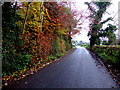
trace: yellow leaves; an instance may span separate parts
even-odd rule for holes
[[[39,17],[35,17],[35,20],[38,21],[39,21]]]
[[[22,22],[20,21],[19,21],[17,22],[15,23],[22,26]]]
[[[48,11],[49,10],[45,9],[46,14],[50,19],[49,13],[48,15]]]
[[[33,22],[31,21],[29,21],[28,24],[33,24]]]
[[[62,41],[61,46],[62,47],[61,50],[63,52],[67,51],[66,50],[66,47],[65,42],[62,38],[61,43]]]
[[[63,51],[64,53],[66,49],[65,42],[65,41],[59,37],[57,37],[56,42],[57,45],[55,45],[59,48],[57,50],[62,53]]]
[[[37,17],[36,13],[33,13],[35,19],[36,17],[37,19]]]
[[[59,31],[58,29],[58,34],[63,35],[67,34],[66,31],[66,29],[60,29]]]
[[[43,12],[40,13],[43,15],[45,15],[45,13]]]
[[[26,71],[28,69],[24,68],[23,71]]]
[[[45,17],[44,20],[44,25],[50,25],[51,24]]]

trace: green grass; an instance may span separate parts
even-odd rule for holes
[[[120,67],[120,46],[116,46],[114,45],[110,46],[109,44],[109,46],[105,45],[97,45],[93,47],[92,50],[94,52],[100,57],[108,62],[112,64],[116,67],[118,67],[116,68]]]
[[[89,48],[89,45],[84,44],[82,45],[80,46],[82,47]]]
[[[120,48],[120,45],[96,45],[94,46],[103,47],[114,47],[117,48],[115,47]]]

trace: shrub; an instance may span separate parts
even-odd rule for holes
[[[104,59],[108,62],[114,65],[115,67],[120,68],[120,47],[117,47],[113,46],[115,47],[111,46],[95,46],[92,48],[95,53],[97,53],[97,55]]]

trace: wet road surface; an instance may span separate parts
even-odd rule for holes
[[[96,62],[85,48],[81,47],[80,47],[76,49],[71,53],[60,60],[44,68],[33,75],[27,77],[19,82],[17,86],[19,88],[108,88],[117,87],[116,83],[115,82],[109,74],[105,67],[103,66],[98,65],[94,62]]]

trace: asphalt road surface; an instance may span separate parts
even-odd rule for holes
[[[96,61],[95,61],[86,49],[82,47],[80,47],[76,49],[71,53],[60,60],[44,68],[38,72],[33,75],[31,75],[20,81],[15,87],[20,88],[107,88],[118,87],[115,82],[110,75],[104,66],[97,65]]]

